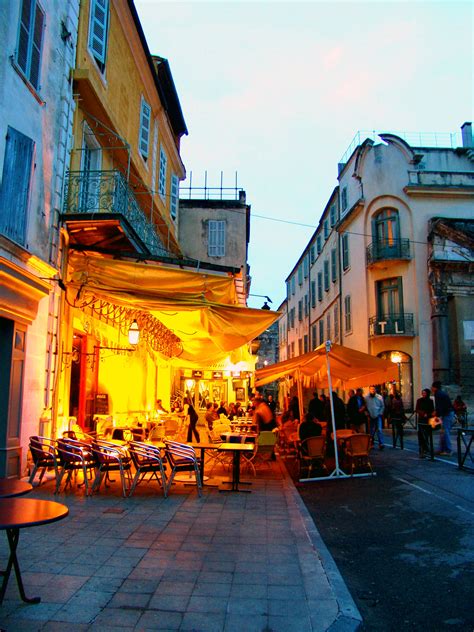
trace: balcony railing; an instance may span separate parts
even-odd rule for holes
[[[410,239],[395,239],[390,241],[386,240],[378,240],[371,243],[366,250],[366,258],[367,266],[379,261],[392,260],[407,260],[411,259],[410,244]]]
[[[474,171],[461,172],[447,171],[443,171],[439,170],[435,171],[417,170],[408,170],[408,177],[409,178],[408,185],[410,187],[424,187],[428,186],[443,187],[452,187],[456,188],[465,187],[474,187]]]
[[[414,319],[413,314],[407,313],[401,313],[397,314],[393,314],[376,316],[369,318],[369,337],[380,336],[414,336]]]
[[[121,172],[114,170],[112,171],[75,171],[69,172],[66,181],[64,208],[64,215],[81,214],[93,215],[110,214],[122,216],[126,221],[149,252],[154,255],[165,255],[169,254],[159,238],[154,225],[147,217],[137,201],[126,180]]]

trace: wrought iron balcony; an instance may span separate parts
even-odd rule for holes
[[[121,172],[114,170],[112,171],[75,171],[69,172],[66,181],[65,200],[63,214],[66,220],[72,216],[80,216],[97,221],[118,216],[121,222],[126,224],[127,228],[131,230],[148,253],[155,255],[169,255],[157,233],[154,225],[147,217],[129,186],[125,178]]]
[[[374,316],[369,319],[369,337],[382,336],[414,336],[414,316],[410,313],[393,314]]]
[[[367,265],[371,265],[377,262],[389,260],[407,260],[411,259],[410,239],[392,239],[391,241],[385,240],[376,240],[369,245],[366,250],[366,259]]]

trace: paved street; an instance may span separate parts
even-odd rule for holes
[[[377,477],[322,482],[301,485],[299,489],[322,537],[337,564],[364,619],[363,630],[455,630],[472,632],[474,624],[474,474],[460,471],[446,459],[433,461],[419,460],[414,440],[408,437],[407,446],[415,449],[400,451],[387,447],[384,452],[373,452],[373,462],[377,471]]]
[[[175,485],[168,499],[164,499],[155,483],[139,485],[133,498],[121,499],[117,481],[112,488],[85,499],[82,490],[56,498],[70,507],[70,516],[59,523],[22,530],[18,551],[27,593],[42,596],[39,605],[25,605],[19,599],[15,579],[11,578],[6,598],[0,610],[0,627],[10,632],[35,630],[79,632],[86,630],[181,630],[207,632],[323,632],[328,630],[349,632],[357,628],[360,616],[284,467],[276,462],[263,467],[257,479],[252,478],[252,494],[221,493],[215,488],[206,488],[202,499],[198,498],[194,486]],[[52,486],[51,481],[29,496],[53,500]],[[0,565],[5,566],[7,550],[5,534],[0,534]]]

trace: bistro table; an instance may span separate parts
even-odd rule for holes
[[[40,597],[28,598],[25,593],[19,565],[16,553],[19,539],[20,529],[47,524],[63,519],[68,515],[69,510],[65,505],[52,501],[17,498],[7,498],[0,501],[0,530],[6,530],[10,551],[9,559],[5,570],[0,572],[3,579],[0,589],[0,605],[3,601],[12,569],[14,568],[20,595],[22,600],[27,603],[36,604],[40,602]]]
[[[251,482],[240,482],[240,457],[242,452],[252,452],[254,449],[254,444],[250,443],[223,443],[217,448],[224,451],[232,451],[233,455],[233,460],[232,479],[229,481],[223,481],[223,484],[231,484],[231,489],[221,489],[218,491],[240,492],[251,493],[251,490],[243,489],[239,489],[239,484],[251,485]]]
[[[18,479],[10,479],[2,478],[0,481],[0,499],[9,498],[24,495],[32,491],[33,487],[30,483],[22,481]]]

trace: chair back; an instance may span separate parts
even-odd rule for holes
[[[264,446],[269,446],[273,447],[276,443],[278,438],[277,434],[272,431],[262,431],[258,437],[257,442],[260,448]]]
[[[161,423],[154,425],[151,429],[149,433],[148,439],[151,441],[163,441],[165,436],[165,424]]]
[[[146,463],[154,463],[159,464],[162,460],[161,452],[159,448],[142,442],[133,441],[129,443],[129,447],[128,449],[133,462],[136,468],[138,468]]]
[[[370,450],[371,438],[372,437],[368,434],[357,433],[350,436],[345,439],[346,453],[352,456],[368,456]]]
[[[326,441],[325,437],[321,436],[317,436],[315,437],[310,437],[303,441],[301,445],[301,449],[304,454],[311,458],[322,458],[325,456],[326,448]]]
[[[83,462],[85,458],[91,457],[90,446],[69,438],[61,438],[57,440],[57,450],[60,462],[63,463],[74,463]]]
[[[29,446],[33,461],[36,464],[46,460],[51,460],[52,457],[54,457],[54,442],[44,437],[38,436],[31,436]]]
[[[174,441],[165,440],[166,453],[169,458],[172,467],[176,461],[187,461],[191,464],[197,462],[196,453],[193,447],[186,444],[182,444]]]

